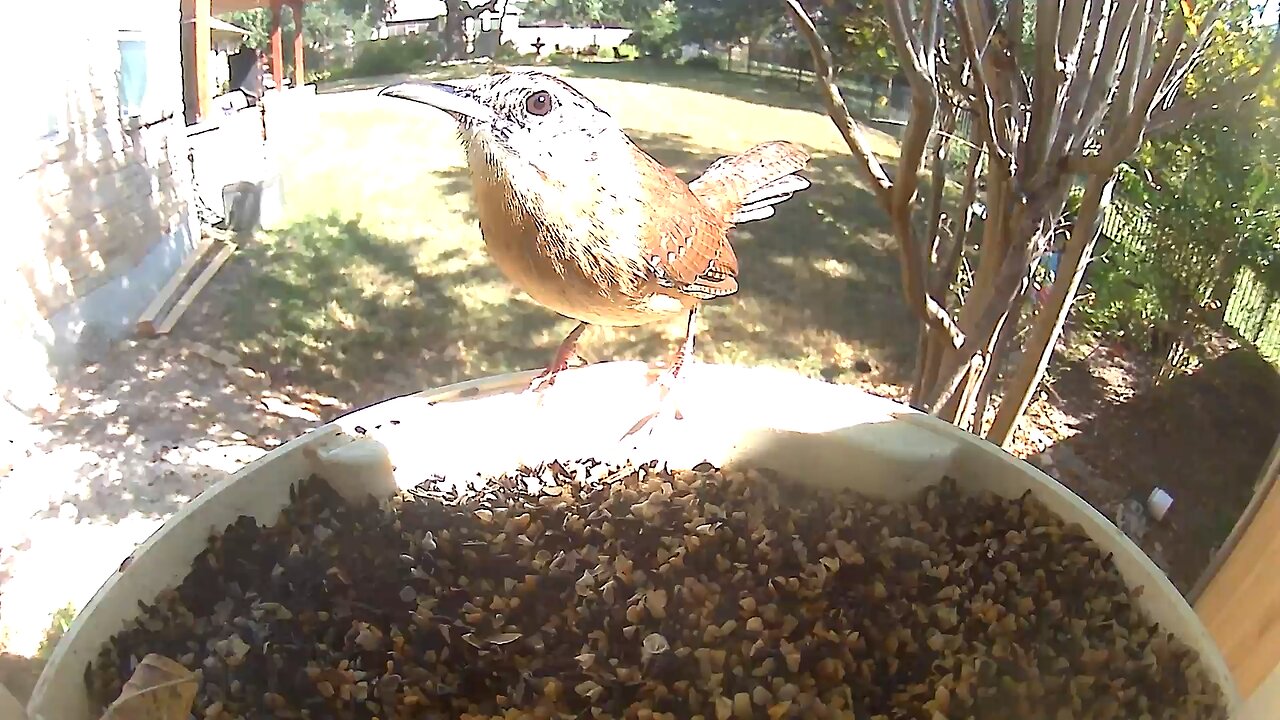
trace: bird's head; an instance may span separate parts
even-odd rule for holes
[[[556,177],[565,173],[580,172],[579,162],[598,157],[602,147],[625,137],[619,124],[606,112],[559,77],[533,70],[499,72],[465,80],[434,83],[404,83],[383,88],[378,95],[410,100],[442,110],[454,118],[464,141],[469,147],[481,149],[489,162],[500,168],[509,169],[516,163],[529,165],[547,176]]]

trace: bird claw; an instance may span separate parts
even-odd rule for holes
[[[662,373],[654,383],[659,390],[658,407],[652,412],[638,420],[622,437],[625,442],[628,438],[642,434],[647,438],[651,438],[655,431],[655,426],[659,424],[659,419],[668,414],[672,420],[683,420],[684,416],[679,407],[673,400],[672,390],[677,377],[678,367],[675,372],[668,370]]]
[[[580,367],[590,364],[576,352],[563,362],[554,364],[548,367],[541,373],[533,378],[523,393],[530,394],[538,394],[541,401],[541,394],[553,385],[559,373],[572,367]]]
[[[530,394],[537,394],[541,399],[541,394],[553,385],[560,370],[545,370],[533,379],[523,393]]]

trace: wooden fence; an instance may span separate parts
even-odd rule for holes
[[[1275,288],[1270,288],[1261,281],[1259,273],[1252,268],[1246,266],[1240,270],[1236,277],[1235,286],[1225,311],[1225,322],[1244,339],[1254,344],[1260,354],[1274,364],[1280,366],[1280,292]]]

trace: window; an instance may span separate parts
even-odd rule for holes
[[[146,107],[148,83],[147,43],[144,35],[136,31],[120,31],[117,39],[119,54],[118,83],[121,114],[123,118],[138,118],[142,116]]]

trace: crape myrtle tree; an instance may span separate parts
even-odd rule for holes
[[[1247,2],[1172,0],[903,0],[781,0],[798,33],[807,40],[825,107],[850,149],[856,167],[886,213],[897,242],[904,298],[920,324],[919,348],[910,399],[913,404],[1003,446],[1039,386],[1092,254],[1122,163],[1135,154],[1152,133],[1180,129],[1205,113],[1245,108],[1276,59],[1274,42],[1259,66],[1192,93],[1183,90],[1214,44],[1224,42],[1221,19]],[[896,168],[892,173],[873,154],[860,124],[851,117],[835,81],[833,46],[824,36],[837,35],[845,16],[882,24],[910,89],[909,115]],[[1056,276],[1041,302],[1031,308],[1029,290],[1042,256],[1059,235],[1063,240]],[[966,143],[969,159],[955,176],[944,155],[955,143]],[[953,131],[960,116],[968,117],[972,132],[958,139]],[[957,288],[957,269],[964,263],[972,279]],[[958,184],[959,203],[948,203],[944,189]],[[1069,216],[1064,215],[1073,187],[1079,191]],[[987,417],[997,391],[1001,399],[992,418]]]

